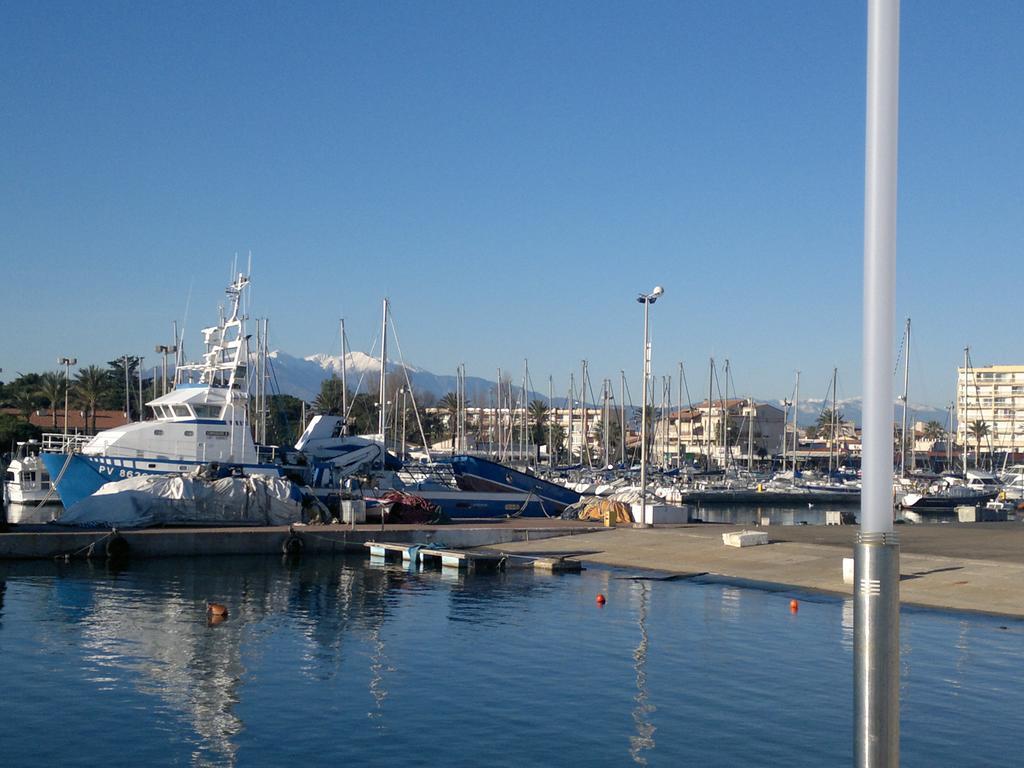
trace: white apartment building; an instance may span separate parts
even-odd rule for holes
[[[979,441],[982,453],[1024,450],[1024,365],[995,365],[985,367],[957,368],[956,443],[973,451],[978,441],[969,429],[973,422],[984,422],[989,433]]]

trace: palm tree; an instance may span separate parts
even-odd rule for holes
[[[446,414],[447,419],[452,441],[452,448],[454,452],[456,442],[458,421],[460,410],[459,398],[454,392],[447,392],[438,403],[438,407]]]
[[[833,419],[833,410],[830,408],[824,408],[819,415],[816,423],[817,433],[819,437],[827,435],[831,440],[832,436],[833,420],[837,429],[842,424],[844,417],[842,413],[837,411]]]
[[[539,399],[535,399],[530,402],[528,406],[528,418],[531,424],[531,438],[535,446],[535,457],[536,463],[540,464],[540,458],[539,447],[542,442],[547,443],[546,427],[548,421],[549,409],[546,403]]]
[[[321,415],[342,415],[343,402],[341,380],[336,375],[321,382],[321,388],[313,403],[314,412]]]
[[[933,442],[941,440],[945,437],[945,428],[938,422],[933,420],[926,423],[923,430],[923,436],[926,440],[930,440]]]
[[[107,393],[110,383],[110,372],[95,365],[90,365],[78,371],[75,378],[74,391],[76,402],[85,408],[87,418],[91,417],[91,432],[96,433],[96,411],[98,402]]]
[[[52,427],[55,431],[57,427],[57,407],[65,397],[66,379],[64,372],[47,372],[41,375],[38,390],[38,394],[47,401],[52,416]]]
[[[980,467],[980,461],[981,439],[985,437],[989,434],[989,428],[985,421],[981,420],[975,420],[968,425],[968,433],[976,440],[976,446],[975,467]]]

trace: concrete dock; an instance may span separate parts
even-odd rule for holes
[[[621,527],[564,538],[503,544],[502,551],[574,557],[590,563],[684,575],[707,574],[727,579],[850,596],[854,587],[843,580],[843,558],[851,558],[858,526],[746,526],[746,530],[767,531],[770,544],[740,548],[723,545],[722,533],[743,530],[743,526],[703,524],[642,529]],[[1024,618],[1024,523],[997,523],[897,526],[901,547],[901,603],[947,610],[980,612]]]
[[[604,528],[591,524],[553,519],[495,521],[469,521],[437,526],[395,525],[338,525],[246,528],[156,529],[133,531],[64,531],[19,529],[0,535],[0,559],[125,556],[129,557],[214,556],[237,554],[324,554],[364,550],[367,541],[436,545],[457,549],[484,547],[510,554],[568,558],[586,563],[680,575],[707,574],[724,579],[852,596],[852,585],[843,580],[843,558],[851,558],[857,526],[751,526],[699,524],[637,528]],[[973,611],[1024,618],[1024,522],[897,526],[901,547],[901,600],[904,604],[959,611]],[[768,533],[769,544],[739,548],[723,545],[722,533],[754,529]]]

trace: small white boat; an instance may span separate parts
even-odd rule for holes
[[[7,500],[11,503],[23,505],[45,503],[59,504],[60,500],[58,496],[51,488],[51,480],[47,469],[39,459],[40,444],[36,439],[17,443],[16,454],[6,469],[4,485]]]

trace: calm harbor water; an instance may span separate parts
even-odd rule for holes
[[[825,766],[851,763],[852,607],[851,601],[802,595],[799,613],[789,612],[790,593],[772,593],[716,583],[636,578],[624,571],[588,570],[581,575],[551,576],[524,571],[472,576],[368,564],[358,557],[306,558],[293,564],[272,557],[139,561],[121,570],[84,562],[0,563],[0,653],[5,684],[0,740],[5,765],[272,765],[295,764],[581,766]],[[980,616],[904,610],[902,617],[902,758],[905,766],[1003,765],[1018,749],[1024,710],[1024,623]],[[226,602],[231,616],[219,625],[207,625],[205,601]],[[598,591],[609,597],[603,609],[594,603]]]

